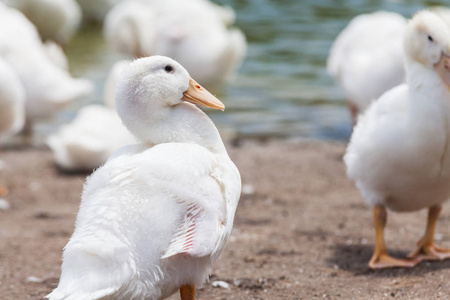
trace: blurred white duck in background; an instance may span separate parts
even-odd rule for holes
[[[219,5],[209,0],[199,0],[202,1],[207,7],[208,5],[210,9],[214,10],[219,19],[228,27],[232,26],[235,24],[236,20],[236,16],[235,12],[232,7],[225,5]],[[149,1],[153,1],[151,0],[146,0]]]
[[[0,56],[0,143],[2,139],[15,134],[21,131],[24,125],[25,119],[25,90],[20,80],[17,75],[5,61]]]
[[[136,139],[123,125],[121,120],[115,111],[114,96],[116,82],[122,70],[131,63],[125,60],[116,63],[111,70],[105,85],[104,100],[108,107],[97,105],[88,105],[79,110],[78,114],[71,123],[61,126],[57,133],[50,135],[47,140],[47,144],[53,152],[56,163],[60,168],[66,171],[91,171],[105,163],[107,160],[115,151],[124,146],[136,143]]]
[[[0,55],[11,67],[16,73],[20,79],[26,91],[26,118],[29,123],[41,118],[47,118],[53,116],[60,108],[79,97],[83,96],[91,92],[93,88],[92,84],[88,81],[83,79],[73,79],[67,71],[57,66],[57,64],[49,58],[34,26],[17,10],[6,6],[0,2],[0,26],[2,30],[0,37]]]
[[[13,70],[0,58],[0,143],[6,138],[19,132],[23,128],[25,120],[25,92],[21,82]],[[0,185],[0,197],[1,197],[7,194],[7,189]]]
[[[168,57],[154,56],[136,60],[124,72],[118,84],[116,103],[118,112],[125,126],[140,140],[140,144],[124,147],[115,154],[87,180],[84,190],[74,232],[64,251],[61,277],[58,287],[46,297],[52,300],[65,299],[164,299],[180,289],[181,299],[195,299],[195,286],[201,285],[207,278],[212,264],[223,250],[230,234],[241,188],[239,172],[228,156],[218,131],[206,114],[192,103],[224,110],[223,104],[193,80],[181,65]]]
[[[403,53],[402,38],[406,23],[405,18],[398,14],[391,12],[379,11],[374,13],[360,15],[354,18],[341,32],[333,43],[327,63],[328,72],[339,84],[344,92],[354,125],[356,124],[357,116],[370,106],[372,101],[376,99],[386,91],[404,82],[405,76],[403,62]]]
[[[115,6],[108,14],[105,20],[104,29],[106,39],[116,50],[134,57],[150,56],[155,54],[168,56],[180,62],[198,82],[210,89],[219,89],[224,82],[230,79],[241,63],[246,53],[246,44],[245,37],[241,31],[235,28],[229,29],[225,23],[234,22],[234,15],[229,13],[231,8],[224,8],[204,0],[193,0],[189,1],[179,0],[155,1],[142,1],[124,1]]]
[[[406,83],[392,89],[384,94],[361,116],[354,131],[344,159],[347,167],[348,176],[355,181],[366,201],[373,207],[376,238],[374,254],[368,265],[374,269],[393,267],[412,267],[423,259],[440,260],[450,258],[450,250],[439,247],[434,244],[434,233],[441,206],[450,196],[450,116],[450,31],[442,19],[427,10],[416,14],[406,27],[404,39],[406,78]],[[429,207],[428,225],[425,234],[419,242],[417,250],[410,254],[410,260],[402,260],[387,255],[384,237],[384,230],[387,219],[386,208],[396,211],[412,211],[420,209]]]
[[[75,0],[3,0],[6,4],[19,10],[35,25],[40,35],[43,40],[52,40],[60,44],[66,44],[79,28],[82,20],[81,8]]]
[[[57,133],[50,135],[47,140],[47,144],[53,152],[56,164],[62,169],[66,171],[91,171],[105,163],[110,156],[117,150],[123,146],[136,143],[136,139],[128,131],[123,125],[118,115],[113,109],[100,105],[89,105],[80,109],[77,115],[71,123],[63,125],[59,128]]]

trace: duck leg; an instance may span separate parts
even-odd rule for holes
[[[347,101],[347,106],[350,112],[351,117],[352,121],[352,127],[354,128],[356,126],[358,115],[358,107],[353,103],[349,101]]]
[[[180,288],[180,292],[181,300],[195,300],[195,296],[196,292],[195,285],[184,285]]]
[[[436,205],[429,208],[428,219],[426,231],[423,237],[419,240],[418,244],[418,248],[414,251],[410,253],[408,257],[416,257],[422,260],[444,260],[450,258],[450,249],[442,248],[434,244],[434,239],[436,224],[440,213],[442,209],[441,205]]]
[[[6,196],[8,194],[8,190],[4,187],[0,185],[0,197]]]
[[[0,197],[6,196],[8,193],[8,192],[7,188],[1,185],[0,186]],[[1,151],[1,147],[0,149]]]
[[[387,223],[387,212],[385,206],[375,206],[373,210],[374,223],[375,229],[375,247],[373,255],[371,259],[368,264],[371,269],[380,269],[398,267],[402,267],[409,268],[414,267],[421,260],[416,258],[408,260],[399,259],[392,257],[387,254],[384,236],[384,230]]]

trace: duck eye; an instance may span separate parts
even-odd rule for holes
[[[427,37],[429,41],[433,42],[434,40],[429,34]]]
[[[168,65],[166,66],[165,67],[165,71],[169,73],[173,71],[173,67],[169,65]]]

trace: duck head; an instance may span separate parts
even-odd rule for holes
[[[421,11],[414,16],[409,22],[404,37],[404,48],[407,61],[415,61],[429,68],[434,68],[449,90],[450,88],[450,29],[443,20],[435,13],[428,11]]]
[[[209,124],[204,127],[214,127],[212,123],[201,110],[191,104],[198,104],[215,109],[225,110],[223,103],[196,82],[181,65],[172,59],[162,56],[152,56],[135,60],[123,71],[117,83],[116,94],[116,108],[125,126],[138,138],[149,143],[173,142],[195,140],[198,135],[195,131],[203,131],[193,124],[204,122]],[[201,120],[207,118],[209,122]],[[172,137],[171,140],[165,137]]]

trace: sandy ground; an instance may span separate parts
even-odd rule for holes
[[[223,254],[214,266],[210,281],[198,293],[198,299],[450,299],[450,287],[447,279],[450,275],[450,262],[424,262],[415,268],[372,271],[366,267],[373,248],[372,212],[365,204],[356,188],[346,179],[342,157],[346,146],[342,143],[318,142],[289,143],[285,142],[270,142],[265,144],[245,143],[239,146],[228,146],[230,155],[240,170],[245,188],[237,212],[232,236]],[[0,211],[0,299],[41,299],[57,285],[60,271],[62,249],[72,233],[85,174],[63,174],[54,167],[51,153],[45,149],[6,149],[1,155],[3,166],[0,172],[0,182],[11,190],[6,199],[12,205],[9,210]],[[387,244],[393,255],[404,256],[415,247],[415,243],[424,231],[426,215],[424,211],[405,214],[390,213],[386,234]],[[450,247],[450,207],[445,207],[437,226],[437,239],[441,245]],[[212,282],[220,280],[229,283],[229,289],[212,287]]]

